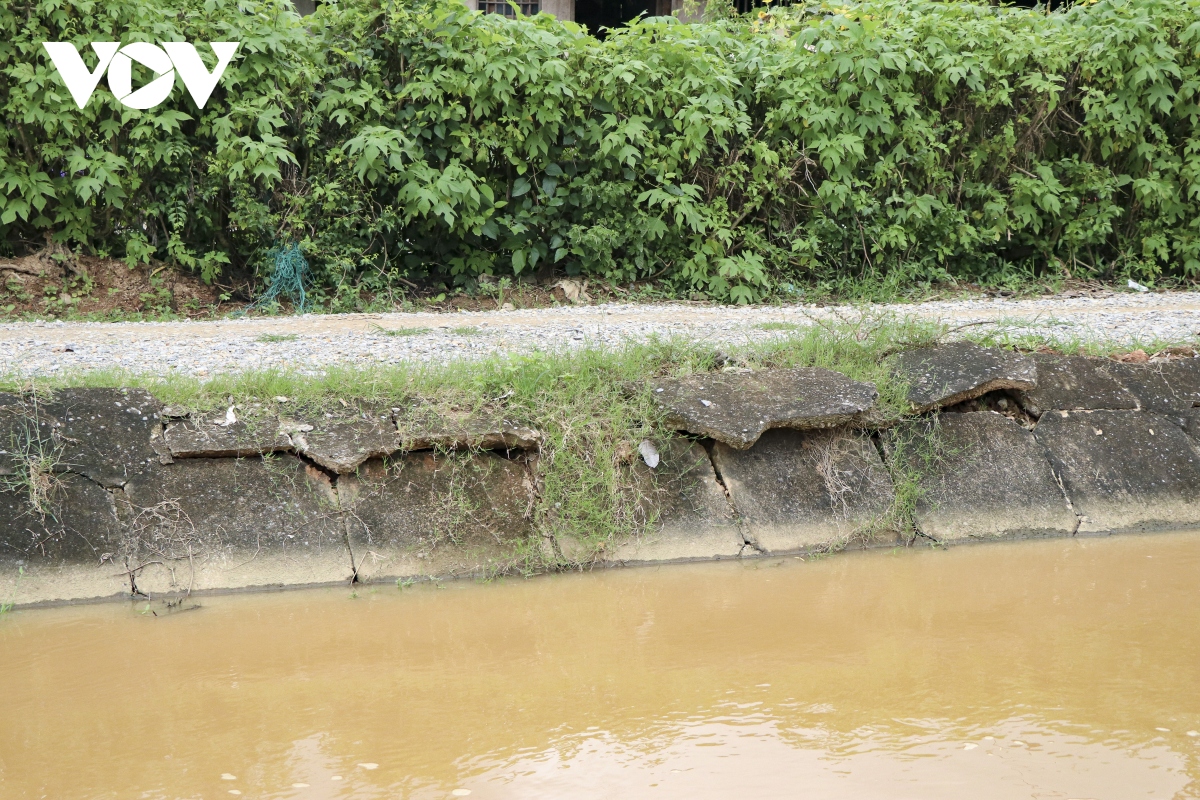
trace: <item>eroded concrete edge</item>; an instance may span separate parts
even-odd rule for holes
[[[32,570],[21,581],[25,587],[42,582],[54,583],[58,588],[34,593],[41,596],[24,603],[14,589],[17,580],[0,578],[0,601],[10,596],[18,607],[139,598],[136,573],[146,567],[126,564],[120,569],[111,562],[92,567],[72,563]],[[350,511],[338,500],[335,511],[342,534],[342,551],[338,554],[346,574],[334,580],[303,580],[277,565],[259,574],[274,574],[275,580],[248,579],[243,584],[195,588],[190,592],[195,595],[353,584],[358,578],[360,558],[355,555],[350,533]],[[710,440],[702,440],[717,484],[723,493],[742,542],[736,558],[805,557],[814,553],[826,553],[844,546],[845,542],[831,541],[805,547],[767,551],[757,545],[747,532],[745,519],[738,512],[738,498],[727,482]],[[1077,520],[1071,535],[1105,535],[1124,532],[1151,532],[1157,529],[1144,526],[1080,533],[1083,516],[1078,510],[1052,454],[1040,437],[1034,437],[1067,505]],[[484,570],[450,573],[404,571],[401,575],[375,575],[372,580],[442,581],[484,575]],[[333,497],[338,498],[340,473],[316,462],[297,445],[282,451],[328,479]],[[595,561],[589,568],[679,563],[710,558],[653,558],[629,560],[615,559]],[[125,494],[125,485],[107,486],[96,483],[109,493],[121,524],[128,525],[132,506]],[[165,448],[164,423],[160,421],[150,439],[162,468],[169,468],[175,459],[186,460]],[[889,454],[880,431],[867,431],[884,464],[889,464]],[[855,540],[854,547],[895,547],[897,541],[864,539]],[[558,541],[553,538],[540,544],[552,554],[563,555]],[[1189,520],[1163,528],[1168,530],[1200,524],[1200,515],[1195,521]],[[114,578],[128,583],[105,593],[99,584],[110,586]],[[270,458],[269,454],[229,457],[231,461]],[[167,588],[160,596],[171,596],[182,592],[179,586]],[[1191,446],[1200,457],[1200,442],[1189,435]],[[917,533],[938,544],[945,544],[918,529]],[[1039,416],[1057,412],[1052,409],[1035,409]],[[995,536],[987,541],[1022,537]],[[1019,404],[1020,396],[1012,392],[1012,400]],[[1184,428],[1187,420],[1181,415],[1179,425]],[[71,585],[83,590],[73,595]],[[1037,418],[1029,428],[1036,431]],[[73,472],[90,481],[87,475]],[[1139,414],[1136,409],[1124,413]],[[95,589],[81,589],[85,585]]]

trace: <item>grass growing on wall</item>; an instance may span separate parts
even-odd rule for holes
[[[224,409],[232,402],[246,409],[290,414],[341,412],[356,408],[420,408],[422,416],[489,411],[539,430],[544,438],[534,467],[539,493],[535,516],[543,530],[569,535],[598,551],[638,534],[647,522],[629,466],[642,439],[659,440],[671,433],[660,428],[661,411],[653,400],[652,379],[720,369],[753,369],[818,365],[878,386],[881,408],[889,415],[903,411],[905,388],[892,377],[885,357],[899,349],[934,342],[941,327],[883,316],[850,323],[831,323],[790,331],[769,342],[722,352],[709,345],[678,339],[657,340],[613,350],[590,349],[492,357],[474,361],[361,368],[334,367],[316,375],[271,370],[219,375],[205,381],[183,376],[142,375],[126,372],[93,372],[28,383],[12,379],[5,388],[47,390],[61,385],[145,388],[165,404],[197,410]]]
[[[269,370],[220,375],[208,379],[115,372],[90,372],[28,382],[14,377],[0,383],[0,389],[48,390],[63,385],[145,388],[163,403],[203,411],[222,410],[233,402],[248,411],[297,415],[397,407],[401,416],[416,408],[424,418],[486,411],[539,430],[545,438],[532,468],[539,491],[534,511],[538,527],[546,533],[570,536],[598,553],[641,533],[648,522],[629,466],[643,438],[661,443],[671,432],[663,429],[652,391],[654,379],[710,371],[819,366],[877,385],[882,416],[896,418],[907,411],[906,386],[891,373],[890,356],[899,351],[932,344],[950,335],[969,334],[990,345],[1018,342],[1030,350],[1056,343],[1017,323],[1007,336],[973,328],[954,331],[944,325],[869,313],[854,321],[820,323],[781,331],[770,341],[720,350],[711,345],[679,338],[655,340],[614,349],[540,352],[429,364],[332,367],[317,374]],[[912,534],[912,512],[920,497],[919,466],[943,458],[935,430],[916,435],[902,430],[891,433],[889,466],[897,500],[866,536],[888,531]],[[534,549],[522,553],[529,568],[541,568],[543,556]],[[1151,349],[1162,349],[1172,343],[1158,342]],[[1132,349],[1108,345],[1107,351]]]

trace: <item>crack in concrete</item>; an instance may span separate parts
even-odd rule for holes
[[[1045,460],[1065,502],[1069,511],[1075,516],[1075,525],[1070,534],[1073,538],[1078,532],[1085,517],[1076,510],[1059,472],[1056,468],[1047,448],[1036,436],[1036,423],[1033,431],[1035,441],[1041,450],[1041,454]]]
[[[734,520],[743,543],[738,555],[739,559],[748,547],[760,554],[766,554],[746,532],[745,525],[736,507],[725,479],[713,455],[716,442],[710,438],[698,440],[709,458],[710,466],[712,467],[715,480],[722,490],[727,504],[727,508]]]

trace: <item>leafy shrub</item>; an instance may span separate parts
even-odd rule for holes
[[[95,3],[13,0],[0,13],[0,114],[1,229],[8,249],[32,248],[47,232],[60,243],[137,258],[166,258],[214,276],[219,269],[254,270],[272,246],[297,240],[316,273],[318,297],[382,292],[416,280],[470,286],[483,274],[522,276],[549,269],[625,283],[650,277],[727,301],[758,301],[781,284],[982,280],[1033,272],[1195,279],[1200,273],[1200,0],[1101,0],[1054,12],[924,0],[875,0],[838,7],[816,2],[694,25],[661,18],[643,20],[597,41],[578,26],[542,16],[512,20],[470,12],[448,0],[342,0],[301,21],[280,0],[243,0],[233,9],[210,0],[184,0],[169,11],[148,0]],[[147,113],[123,109],[103,87],[80,113],[40,52],[40,41],[129,37],[134,32],[149,39],[241,40],[242,50],[202,114],[180,94]]]
[[[240,0],[235,9],[211,0],[167,4],[142,0],[10,0],[0,7],[0,188],[0,227],[7,249],[26,249],[49,237],[59,243],[126,257],[132,263],[155,256],[197,270],[209,281],[230,260],[243,260],[272,236],[263,226],[267,207],[291,188],[285,170],[294,166],[295,112],[312,78],[314,42],[288,4],[274,0]],[[78,109],[40,44],[46,41],[73,41],[90,69],[96,64],[90,41],[240,41],[237,61],[226,72],[215,95],[201,112],[178,87],[167,102],[146,112],[121,106],[103,80],[84,109]]]

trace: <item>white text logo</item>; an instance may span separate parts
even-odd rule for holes
[[[94,72],[89,70],[73,44],[65,42],[44,42],[43,45],[79,108],[84,108],[107,68],[109,88],[122,104],[135,109],[151,109],[166,99],[174,85],[174,75],[176,71],[199,108],[203,108],[239,46],[238,42],[213,42],[209,44],[217,58],[216,67],[209,73],[192,43],[163,43],[161,47],[145,42],[135,42],[122,47],[117,42],[95,42],[91,44],[99,60]],[[134,91],[132,87],[132,62],[137,62],[152,71],[156,77],[144,86]]]

